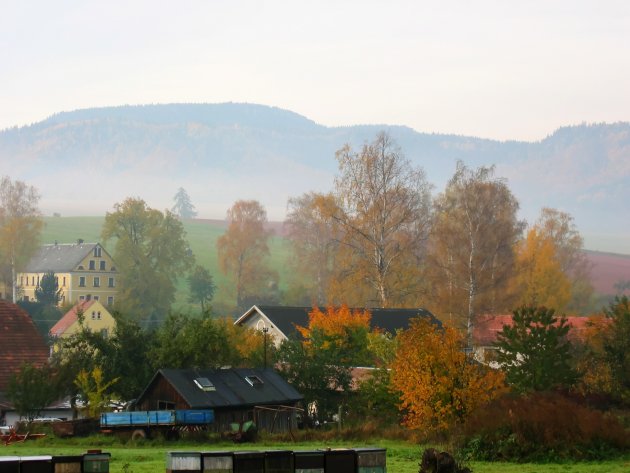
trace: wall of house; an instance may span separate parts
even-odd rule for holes
[[[62,293],[62,299],[59,305],[72,304],[89,299],[97,300],[106,306],[114,304],[117,293],[118,274],[111,257],[99,246],[98,256],[91,252],[74,268],[67,272],[55,273]],[[24,299],[35,300],[35,290],[39,285],[40,280],[46,273],[18,273],[17,281]]]
[[[111,335],[114,331],[116,325],[116,321],[113,317],[101,303],[97,301],[91,304],[83,313],[83,326],[95,333],[100,333],[106,336]],[[81,325],[78,320],[69,327],[61,336],[66,337],[78,332],[81,330]]]
[[[271,323],[268,319],[257,312],[256,312],[243,321],[242,325],[247,328],[260,331],[264,328],[268,329],[267,335],[277,348],[279,347],[282,342],[287,339],[286,335]]]

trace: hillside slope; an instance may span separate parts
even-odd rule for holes
[[[630,200],[630,127],[628,123],[585,125],[562,128],[538,142],[502,142],[462,136],[420,133],[404,126],[366,125],[347,127],[325,127],[291,111],[259,105],[226,103],[222,104],[179,104],[113,107],[64,112],[27,127],[7,129],[0,132],[0,160],[3,173],[36,186],[42,193],[42,208],[47,215],[57,211],[64,215],[100,215],[127,196],[141,196],[152,206],[163,209],[171,206],[173,196],[179,187],[187,189],[202,218],[222,218],[230,205],[239,198],[257,199],[265,205],[272,220],[284,218],[287,199],[311,190],[326,191],[331,190],[336,170],[335,152],[347,142],[357,148],[382,130],[387,130],[399,144],[407,158],[425,169],[429,180],[441,191],[454,170],[458,159],[470,166],[496,165],[497,175],[505,177],[521,204],[522,217],[533,221],[543,205],[571,212],[590,249],[630,253],[630,219],[619,217],[627,214],[626,202]]]

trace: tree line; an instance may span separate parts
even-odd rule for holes
[[[292,277],[280,287],[279,274],[271,268],[266,208],[254,200],[238,200],[227,212],[228,227],[216,244],[219,268],[228,278],[234,294],[233,316],[255,303],[319,306],[347,304],[356,307],[425,307],[471,336],[477,316],[490,313],[506,313],[520,305],[542,305],[583,314],[593,309],[593,291],[582,239],[570,215],[557,209],[543,208],[538,220],[529,226],[517,217],[519,206],[506,181],[496,176],[493,167],[470,168],[460,162],[443,192],[435,194],[422,168],[413,166],[389,134],[382,133],[356,151],[347,144],[336,153],[339,169],[331,193],[308,192],[289,199],[284,229],[290,257],[286,264]],[[187,279],[191,302],[207,307],[217,290],[209,270],[196,264],[187,242],[181,219],[196,217],[196,211],[186,191],[181,187],[175,195],[173,208],[163,212],[149,207],[141,198],[129,198],[115,205],[106,215],[101,237],[104,243],[111,242],[121,280],[115,309],[146,321],[164,320],[174,302],[178,279]],[[38,245],[42,226],[37,189],[5,177],[0,184],[0,267],[5,283],[15,291],[15,273],[24,267]]]

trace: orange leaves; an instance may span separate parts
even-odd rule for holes
[[[330,336],[336,335],[343,336],[348,330],[359,329],[363,329],[370,330],[371,313],[368,310],[350,309],[346,304],[339,307],[328,306],[325,312],[321,312],[320,308],[314,307],[309,314],[309,327],[296,326],[296,328],[306,341],[311,337],[311,331],[317,329],[321,330],[325,335]]]
[[[455,422],[460,422],[476,407],[489,401],[506,390],[503,373],[491,370],[471,360],[462,349],[464,345],[462,337],[455,329],[448,327],[442,330],[424,319],[416,319],[408,330],[399,335],[399,341],[395,359],[391,366],[393,372],[392,379],[393,388],[401,392],[401,409],[406,412],[405,423],[409,428],[433,432],[447,429]]]

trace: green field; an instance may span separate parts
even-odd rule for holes
[[[392,473],[417,473],[419,469],[418,464],[424,448],[414,444],[397,441],[345,442],[302,442],[298,443],[272,442],[238,445],[230,443],[166,443],[122,444],[115,439],[98,437],[76,440],[43,439],[5,446],[0,444],[0,455],[15,455],[19,456],[40,455],[75,455],[83,453],[88,449],[96,448],[111,454],[110,473],[153,473],[164,472],[166,453],[170,451],[249,450],[261,450],[286,449],[290,450],[376,446],[387,449],[387,472]],[[583,473],[622,473],[630,471],[630,456],[623,459],[610,461],[551,464],[528,464],[473,462],[468,465],[476,473],[547,473],[560,472]]]
[[[209,270],[213,277],[217,290],[212,305],[219,312],[234,305],[235,295],[227,278],[220,272],[217,260],[216,241],[224,232],[224,227],[216,223],[199,220],[188,220],[183,222],[188,242],[196,258],[196,262]],[[100,236],[104,217],[44,217],[45,225],[41,240],[43,244],[62,243],[72,243],[82,239],[87,242],[101,242]],[[280,288],[286,288],[288,274],[285,263],[288,252],[286,245],[283,239],[279,237],[272,237],[270,241],[270,266],[280,274]],[[199,308],[190,306],[187,301],[187,285],[185,280],[181,279],[177,285],[176,300],[172,310],[188,312]],[[111,254],[113,250],[113,241],[104,246]],[[237,315],[220,313],[217,315]]]

